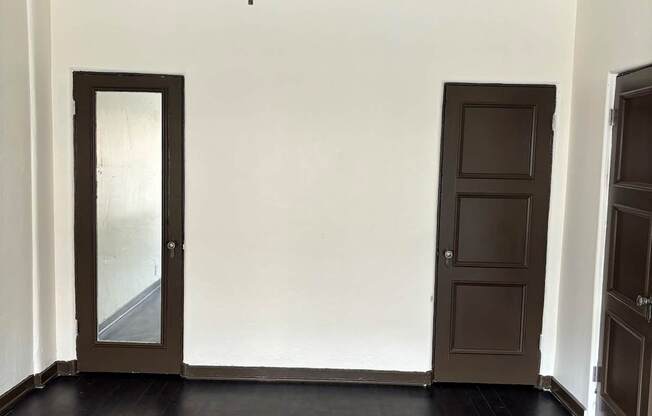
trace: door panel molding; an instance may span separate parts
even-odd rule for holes
[[[611,224],[611,230],[609,266],[607,277],[607,295],[620,302],[642,317],[646,316],[645,311],[636,305],[636,294],[650,293],[650,276],[652,257],[652,213],[647,211],[620,204],[614,203],[612,207]],[[631,255],[632,250],[631,245],[633,241],[632,235],[623,237],[624,241],[618,239],[625,216],[643,219],[643,223],[636,230],[645,234],[643,244],[638,244],[643,252],[644,259],[620,259],[621,252],[625,251]],[[631,272],[631,266],[642,260],[644,266],[637,271],[641,273],[642,284],[633,295],[629,296],[618,289],[617,284],[620,273],[616,272],[617,263],[624,263],[630,270],[624,271],[624,278],[628,278],[627,272]],[[622,245],[627,245],[623,249]]]
[[[452,308],[450,325],[451,331],[451,336],[449,352],[454,354],[517,355],[523,355],[523,351],[525,334],[527,291],[527,284],[522,283],[498,282],[464,281],[460,280],[453,283],[451,296],[453,305]],[[495,308],[489,305],[484,305],[489,309],[483,318],[489,318],[493,321],[502,320],[508,321],[513,318],[513,322],[502,322],[513,324],[511,329],[518,329],[517,340],[517,347],[513,349],[494,347],[496,348],[473,348],[456,346],[457,332],[456,328],[464,325],[462,321],[459,326],[457,323],[459,306],[458,299],[458,288],[463,286],[470,287],[501,288],[505,289],[509,288],[515,290],[520,291],[520,312],[519,316],[509,316],[505,314],[497,316]],[[475,299],[475,302],[468,307],[470,308],[477,308],[479,299]],[[470,341],[475,342],[479,341],[478,337],[474,336]],[[494,299],[480,299],[480,302],[488,300],[496,300]],[[470,312],[476,311],[467,311],[466,315]],[[492,321],[486,324],[491,325]]]
[[[526,269],[528,266],[528,261],[531,232],[532,201],[533,195],[529,194],[508,193],[463,193],[459,192],[456,197],[455,226],[455,241],[454,245],[457,255],[454,259],[456,267],[506,268],[519,268]],[[462,251],[460,248],[460,223],[462,223],[461,208],[463,198],[471,201],[471,199],[503,201],[517,200],[525,201],[525,207],[521,207],[522,223],[521,235],[522,245],[522,254],[518,253],[521,260],[512,262],[495,260],[491,261],[471,260],[460,260]],[[490,245],[488,238],[483,241],[485,246]]]
[[[645,336],[641,334],[611,313],[606,313],[606,325],[605,336],[606,343],[605,348],[605,370],[603,386],[602,390],[604,398],[610,407],[624,415],[638,415],[641,403],[645,350]],[[632,378],[636,384],[636,390],[635,409],[630,408],[623,409],[615,398],[609,393],[611,385],[610,380],[611,374],[610,370],[611,368],[610,361],[615,358],[614,355],[622,355],[626,353],[631,356],[631,351],[617,351],[612,355],[612,349],[614,349],[613,341],[614,325],[625,330],[625,332],[635,339],[638,345],[639,349],[637,370],[636,374],[631,373],[623,375]]]
[[[534,179],[536,138],[537,112],[537,105],[522,105],[485,102],[486,103],[466,103],[462,104],[461,134],[460,143],[458,151],[459,155],[458,168],[458,178],[485,179]],[[465,151],[468,140],[466,123],[469,115],[466,111],[470,109],[515,110],[530,110],[527,132],[520,132],[525,136],[530,136],[527,145],[527,153],[528,157],[525,172],[511,172],[507,171],[499,172],[471,172],[465,169]],[[502,147],[501,152],[508,150],[514,150],[505,145],[511,144],[513,148],[515,143],[501,143]],[[481,154],[483,159],[489,159],[489,163],[493,162],[491,155]],[[494,170],[505,169],[505,165],[498,167],[494,165]],[[504,120],[507,121],[518,121],[516,120]],[[476,159],[480,155],[476,155]]]

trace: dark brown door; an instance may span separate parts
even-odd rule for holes
[[[184,202],[183,129],[184,84],[181,76],[74,72],[75,220],[76,313],[78,322],[77,353],[79,371],[169,373],[179,373],[182,363]]]
[[[641,416],[652,414],[649,397],[650,393],[650,372],[652,364],[652,290],[650,286],[652,238],[652,67],[619,76],[616,83],[615,118],[613,129],[612,161],[605,275],[605,290],[602,349],[603,376],[600,391],[604,409],[610,408],[616,415]]]
[[[445,88],[442,147],[435,320],[434,381],[521,384],[535,385],[538,380],[540,358],[539,345],[543,307],[552,146],[552,123],[555,104],[555,88],[550,86],[483,85],[448,84]]]

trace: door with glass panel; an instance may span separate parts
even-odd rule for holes
[[[183,76],[75,72],[73,76],[75,109],[74,122],[75,160],[75,242],[77,341],[78,367],[80,371],[180,373],[182,358],[183,285]]]

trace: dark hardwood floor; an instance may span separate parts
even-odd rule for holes
[[[430,388],[359,385],[276,384],[237,382],[190,381],[175,376],[85,374],[75,377],[62,377],[53,381],[44,389],[28,393],[8,414],[12,416],[76,416],[87,415],[188,416],[205,415],[228,416],[418,416],[448,415],[453,416],[560,416],[569,414],[548,394],[529,387],[439,384]]]

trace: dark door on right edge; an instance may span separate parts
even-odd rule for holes
[[[434,381],[492,383],[533,385],[537,383],[540,358],[539,347],[544,293],[547,231],[553,134],[552,123],[555,104],[555,87],[531,85],[472,85],[448,84],[445,92],[438,250],[435,330]]]
[[[651,274],[652,230],[652,66],[619,76],[616,83],[615,120],[613,128],[613,140],[608,232],[607,237],[606,276],[603,326],[602,355],[603,376],[600,391],[603,412],[631,416],[643,416],[652,414],[650,399],[652,355],[652,297]]]

